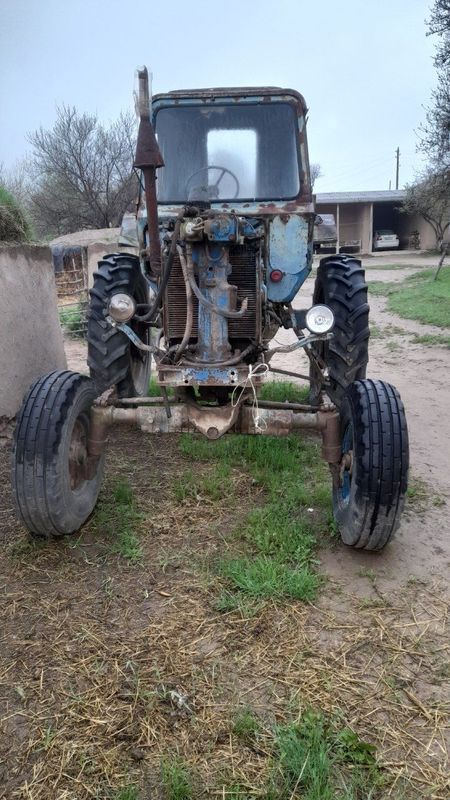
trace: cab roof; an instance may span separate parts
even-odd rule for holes
[[[199,100],[203,102],[213,102],[217,99],[231,99],[238,103],[241,99],[244,103],[246,98],[252,98],[253,103],[258,98],[264,103],[270,103],[274,97],[278,101],[282,99],[289,101],[294,100],[301,108],[303,114],[307,114],[307,107],[303,96],[297,91],[293,89],[276,87],[219,87],[215,88],[191,89],[174,90],[166,93],[157,94],[153,96],[153,103],[160,105],[164,105],[167,100],[170,105],[180,103],[184,100]]]

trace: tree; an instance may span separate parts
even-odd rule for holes
[[[435,0],[431,10],[431,15],[428,24],[428,35],[437,35],[441,38],[437,48],[435,59],[435,64],[438,69],[442,68],[450,64],[450,0]]]
[[[33,149],[32,164],[33,189],[30,198],[30,207],[38,231],[42,234],[63,234],[86,228],[104,228],[119,225],[124,213],[136,197],[138,186],[137,179],[132,170],[135,142],[135,120],[131,114],[121,114],[117,121],[106,128],[99,123],[96,115],[80,114],[76,108],[64,105],[57,108],[57,118],[52,130],[39,129],[28,136]]]
[[[314,189],[315,182],[320,178],[323,177],[323,174],[320,163],[312,163],[310,166],[311,188]]]
[[[448,243],[445,245],[445,235],[450,227],[450,171],[434,171],[430,168],[424,175],[421,180],[412,185],[406,187],[407,194],[401,209],[402,212],[412,214],[416,213],[422,216],[432,227],[436,237],[437,248],[441,254],[438,268],[435,274],[436,279],[443,264],[448,250]]]
[[[420,130],[420,137],[419,149],[423,151],[436,169],[450,169],[450,0],[435,0],[428,23],[428,35],[434,35],[438,36],[434,61],[437,71],[437,86],[432,95],[432,103],[426,113],[426,121]]]

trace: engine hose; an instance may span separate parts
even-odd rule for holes
[[[192,289],[189,281],[187,264],[185,256],[181,247],[177,244],[177,249],[182,269],[183,276],[185,284],[186,296],[186,321],[184,334],[182,340],[176,350],[175,357],[175,362],[177,362],[186,348],[189,342],[191,336],[193,324],[193,300]]]
[[[224,318],[237,319],[243,317],[247,310],[248,304],[248,298],[245,298],[242,303],[239,311],[231,311],[223,309],[209,301],[201,292],[196,282],[194,274],[194,267],[191,255],[188,251],[187,256],[187,276],[192,290],[200,303],[202,303],[206,308]]]
[[[253,350],[255,349],[255,345],[251,344],[246,348],[238,355],[231,358],[227,360],[218,362],[212,362],[190,361],[183,358],[183,364],[179,366],[187,365],[189,366],[204,367],[218,367],[218,368],[236,365],[244,358]]]
[[[176,220],[164,272],[153,303],[148,312],[143,315],[136,315],[135,313],[134,319],[140,322],[151,322],[159,311],[160,304],[171,274],[181,223],[182,218],[181,214]]]

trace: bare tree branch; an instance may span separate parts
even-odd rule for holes
[[[123,114],[107,128],[101,125],[95,115],[79,113],[76,108],[63,105],[57,109],[57,118],[52,130],[39,129],[28,136],[33,149],[33,161],[34,187],[30,199],[30,206],[39,233],[60,234],[75,231],[81,228],[101,228],[119,225],[123,215],[137,195],[137,180],[132,171],[135,139],[135,122],[132,114]]]

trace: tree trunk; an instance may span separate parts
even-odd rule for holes
[[[446,257],[448,253],[448,249],[449,245],[445,245],[442,241],[441,243],[441,256],[438,265],[437,269],[434,276],[434,280],[437,280],[440,271],[443,265],[445,258]]]

